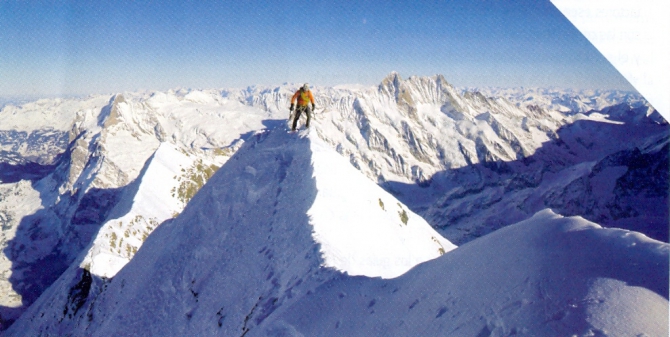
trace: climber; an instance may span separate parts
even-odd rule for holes
[[[291,100],[290,112],[293,112],[295,107],[295,115],[293,121],[292,127],[292,131],[295,131],[298,121],[302,112],[306,113],[307,120],[306,123],[306,127],[309,128],[311,117],[312,112],[315,108],[314,98],[311,92],[307,83],[306,83],[297,91],[296,91]],[[297,99],[297,108],[295,105]]]

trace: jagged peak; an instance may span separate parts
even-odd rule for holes
[[[462,96],[465,97],[466,99],[470,99],[483,103],[489,102],[486,96],[479,91],[468,91]]]
[[[395,96],[398,92],[403,81],[401,77],[397,72],[393,71],[383,79],[379,86],[379,90],[383,92],[387,92]]]
[[[119,93],[115,95],[114,94],[113,101],[114,104],[118,104],[126,102],[125,96],[121,93]]]
[[[110,105],[102,110],[100,117],[101,122],[101,126],[106,129],[110,127],[119,123],[119,119],[120,115],[119,110],[119,104],[127,102],[123,94],[115,94],[110,100]]]
[[[397,71],[392,71],[386,76],[384,80],[388,80],[387,79],[394,81],[402,81],[402,77],[400,75]]]
[[[426,153],[431,158],[439,158],[443,167],[457,168],[477,160],[476,153],[481,149],[512,145],[515,150],[529,148],[532,153],[543,138],[525,137],[533,132],[541,137],[544,132],[554,132],[564,121],[560,119],[563,114],[553,112],[551,106],[538,100],[538,109],[546,109],[546,116],[537,113],[533,116],[523,108],[526,104],[514,106],[498,106],[502,99],[490,98],[499,94],[482,91],[492,105],[486,106],[464,98],[462,93],[440,86],[445,77],[438,75],[427,77],[413,76],[404,80],[395,72],[386,77],[393,90],[400,89],[401,95],[389,96],[372,86],[365,92],[335,88],[327,88],[315,93],[320,111],[313,129],[325,137],[342,154],[349,157],[352,164],[373,179],[403,181],[409,177],[432,177],[436,169],[421,161],[420,155]],[[242,90],[213,92],[193,90],[183,96],[161,93],[166,99],[150,98],[151,93],[107,96],[92,103],[77,105],[76,131],[87,131],[88,135],[78,148],[99,159],[102,164],[76,176],[95,177],[100,171],[106,182],[124,172],[128,173],[127,177],[105,186],[112,187],[130,181],[137,169],[132,163],[142,164],[148,155],[131,156],[143,147],[146,154],[158,145],[158,140],[152,138],[154,129],[160,140],[184,145],[184,152],[221,149],[234,140],[254,142],[253,130],[276,127],[286,118],[288,107],[285,95],[292,94],[293,87],[282,86],[270,91],[264,87],[256,87],[252,93]],[[100,134],[102,124],[95,124],[102,108],[107,105],[110,113],[114,107],[120,108],[122,126],[111,129],[108,138],[90,138]],[[480,135],[496,141],[475,143],[468,141],[484,128],[488,132]],[[352,112],[362,112],[368,120],[357,125],[355,118],[349,118]],[[205,93],[215,100],[188,100]],[[258,174],[259,170],[250,165],[245,174]],[[597,102],[591,100],[579,102],[585,106],[594,106]],[[444,216],[447,212],[438,214],[447,223],[456,218]],[[40,109],[39,118],[50,118],[52,109],[45,115]],[[433,188],[441,183],[438,174],[434,185],[420,186]],[[523,96],[509,96],[512,101],[519,102]],[[416,105],[393,104],[413,101]],[[464,216],[462,222],[469,220],[470,216]],[[244,121],[244,126],[234,124]],[[389,202],[383,200],[388,210]],[[101,145],[97,151],[97,139]],[[414,101],[403,100],[406,96]],[[44,203],[45,208],[53,203]],[[452,147],[461,151],[451,151]]]
[[[438,85],[438,87],[444,88],[444,89],[448,88],[452,90],[454,90],[454,88],[452,84],[448,82],[444,76],[445,75],[439,74],[438,74],[433,77]]]

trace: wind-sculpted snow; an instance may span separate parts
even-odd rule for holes
[[[357,255],[364,257],[386,246],[400,251],[379,228],[371,231],[362,224],[376,225],[367,218],[380,213],[389,229],[402,230],[411,227],[414,215],[408,211],[409,224],[404,224],[402,207],[381,190],[361,200],[345,197],[352,190],[347,184],[363,184],[320,142],[278,130],[255,135],[234,155],[177,219],[162,224],[148,239],[135,258],[109,282],[73,266],[7,333],[11,335],[55,334],[144,335],[281,335],[292,331],[308,335],[337,335],[380,334],[384,335],[499,334],[563,335],[568,334],[667,335],[667,284],[668,246],[632,232],[602,229],[579,218],[562,218],[547,211],[521,224],[503,229],[422,265],[391,281],[342,275],[322,265],[348,270]],[[353,260],[333,245],[338,237],[351,237],[352,246],[356,235],[367,239],[369,252],[352,254]],[[368,188],[361,187],[358,193],[367,195]],[[361,224],[346,223],[358,219]]]
[[[668,336],[668,269],[670,246],[633,232],[604,228],[579,218],[564,218],[546,210],[525,221],[505,228],[464,245],[440,258],[422,264],[400,277],[388,280],[344,276],[324,284],[263,324],[264,331],[254,334],[278,336],[439,336],[507,336],[511,335],[538,336]]]
[[[109,281],[73,266],[7,332],[12,335],[54,334],[59,335],[241,335],[254,332],[264,320],[324,282],[343,272],[371,276],[397,276],[419,263],[442,255],[455,247],[441,237],[425,222],[372,182],[364,178],[317,138],[301,134],[288,134],[284,126],[255,134],[217,173],[193,199],[179,216],[162,224],[152,233],[133,259]],[[359,186],[359,191],[351,191],[350,186]],[[358,193],[351,199],[345,199],[351,193]]]

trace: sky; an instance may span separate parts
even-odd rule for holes
[[[0,96],[70,95],[178,88],[242,88],[252,85],[275,85],[308,82],[314,86],[331,86],[341,84],[376,85],[393,70],[403,77],[441,74],[457,87],[550,87],[584,89],[634,89],[565,17],[547,0],[496,1],[492,0],[460,1],[101,1],[44,1],[0,0]]]

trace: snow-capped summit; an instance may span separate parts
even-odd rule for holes
[[[667,122],[637,94],[539,89],[491,90],[465,90],[454,88],[441,76],[403,78],[393,72],[377,86],[312,87],[317,105],[310,136],[311,168],[314,172],[317,197],[307,217],[315,222],[313,241],[323,249],[321,265],[358,275],[393,277],[402,273],[419,261],[450,249],[441,238],[411,224],[424,223],[415,213],[452,242],[462,244],[529,217],[547,207],[565,216],[578,215],[605,226],[638,230],[654,238],[667,242],[668,158],[670,139]],[[0,112],[0,319],[3,330],[63,274],[68,290],[74,308],[89,295],[77,295],[85,283],[116,278],[160,223],[170,224],[217,169],[240,149],[261,145],[258,130],[279,128],[286,124],[290,97],[300,85],[286,84],[276,87],[251,86],[245,89],[179,90],[128,93],[72,99],[45,99],[29,103],[4,106]],[[409,259],[401,248],[386,252],[395,258],[392,267],[384,260],[380,263],[368,250],[384,252],[388,246],[417,247],[414,239],[430,236],[430,243],[413,249]],[[346,235],[362,219],[371,224],[359,238]],[[347,178],[336,182],[317,178],[330,175],[331,166]],[[242,172],[250,178],[259,172],[257,165],[247,165]],[[360,189],[369,192],[353,196],[348,192]],[[327,148],[334,149],[342,158],[335,159]],[[331,214],[335,202],[342,211]],[[368,241],[370,235],[385,240]]]
[[[393,197],[363,176],[313,134],[306,131],[290,135],[282,125],[272,131],[257,133],[215,174],[178,217],[162,224],[151,234],[132,260],[110,280],[95,275],[95,271],[71,266],[7,332],[11,335],[57,334],[90,335],[181,335],[242,334],[258,325],[275,311],[299,298],[325,281],[341,273],[374,277],[395,277],[424,261],[441,256],[455,247]]]
[[[106,257],[104,276],[111,276],[113,264],[118,268],[130,260],[148,234],[161,222],[179,213],[197,190],[207,179],[243,142],[243,135],[264,127],[263,120],[269,117],[268,113],[222,97],[219,91],[179,91],[164,93],[130,93],[65,100],[43,100],[18,106],[6,106],[0,112],[0,182],[0,196],[12,194],[11,198],[0,198],[0,220],[2,232],[0,239],[0,292],[3,300],[0,304],[1,330],[27,307],[79,257],[101,229],[108,237],[96,241],[92,250]],[[163,191],[160,197],[170,211],[166,218],[164,207],[154,207],[157,201],[144,198],[157,190]],[[174,149],[167,159],[160,154],[169,148]]]
[[[603,228],[578,217],[564,218],[546,209],[525,221],[473,241],[457,249],[441,238],[404,206],[352,168],[312,132],[287,133],[285,127],[255,134],[214,176],[177,218],[163,223],[149,237],[135,257],[113,279],[105,279],[72,265],[6,333],[13,336],[52,335],[153,335],[170,336],[193,335],[255,336],[346,335],[470,335],[485,334],[570,335],[608,334],[617,335],[665,335],[668,331],[668,266],[670,246],[634,232]],[[384,273],[398,277],[391,279],[373,277]],[[408,266],[425,261],[407,272]]]

